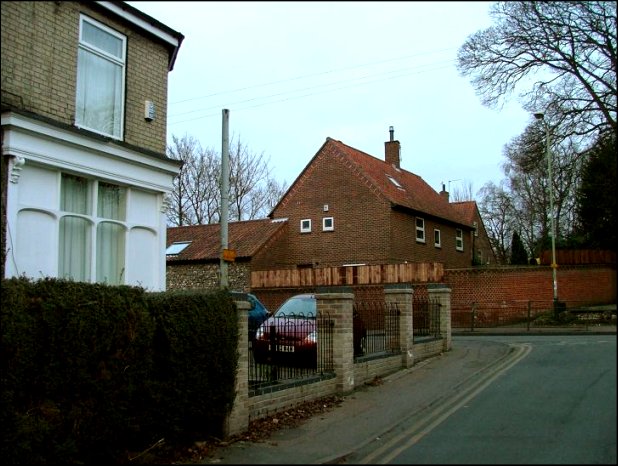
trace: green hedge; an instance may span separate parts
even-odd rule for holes
[[[204,293],[146,293],[142,288],[81,283],[54,279],[34,281],[25,278],[2,280],[1,316],[2,322],[1,340],[2,390],[0,412],[2,433],[0,458],[11,464],[100,463],[127,463],[161,439],[190,438],[221,433],[222,422],[232,405],[237,358],[236,350],[238,326],[234,303],[226,292]]]

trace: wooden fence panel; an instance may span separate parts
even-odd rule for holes
[[[443,282],[444,270],[442,263],[403,263],[401,264],[360,265],[341,267],[325,267],[294,269],[282,269],[251,272],[251,288],[305,287],[328,286],[348,286],[362,284],[411,283]]]

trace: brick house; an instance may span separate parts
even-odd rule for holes
[[[217,289],[220,285],[221,231],[220,223],[177,227],[169,227],[167,235],[167,289],[204,289],[208,290]],[[268,219],[229,222],[228,227],[228,249],[235,251],[235,258],[233,262],[228,263],[228,281],[230,290],[250,291],[250,275],[254,264],[268,263],[269,258],[278,256],[286,249],[282,242],[287,236],[287,222]]]
[[[27,276],[32,278],[51,277],[71,278],[77,281],[135,285],[154,290],[165,290],[166,201],[182,163],[165,156],[168,79],[184,36],[124,2],[25,2],[1,2],[1,28],[2,245],[3,277]]]
[[[451,203],[467,220],[473,227],[467,242],[471,247],[473,258],[473,265],[495,265],[499,263],[492,247],[486,230],[479,211],[478,206],[475,201],[460,201]],[[439,193],[448,199],[449,193],[445,191],[443,186],[443,190]]]
[[[265,268],[341,266],[356,264],[372,265],[411,262],[442,262],[445,268],[466,268],[472,266],[474,249],[481,249],[484,257],[489,257],[489,241],[475,204],[453,204],[449,202],[447,193],[437,193],[419,176],[400,167],[400,143],[393,138],[394,133],[391,126],[389,141],[385,142],[385,159],[381,160],[329,137],[268,216],[274,219],[286,219],[289,223],[286,254],[273,257],[268,264],[260,264]],[[468,209],[473,205],[476,210]]]

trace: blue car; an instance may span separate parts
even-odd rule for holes
[[[250,293],[234,291],[230,292],[230,295],[236,300],[245,300],[249,302],[251,306],[249,310],[248,321],[248,331],[249,341],[253,341],[257,330],[263,322],[269,318],[271,314],[263,304],[259,300],[256,296]]]

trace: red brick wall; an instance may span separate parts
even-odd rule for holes
[[[425,229],[425,243],[416,242],[416,217],[408,213],[393,211],[391,214],[392,218],[391,249],[390,261],[395,263],[404,261],[415,262],[442,262],[450,268],[462,268],[470,266],[472,254],[468,236],[464,234],[464,247],[463,251],[456,250],[455,234],[455,228],[437,223],[431,219],[420,215],[424,219]],[[441,240],[441,247],[434,246],[434,229],[440,230]]]
[[[287,221],[283,228],[270,237],[253,256],[250,261],[251,266],[251,270],[260,270],[272,268],[276,269],[289,267],[289,262],[287,258],[290,256],[288,243],[289,241],[289,233],[290,225]]]
[[[551,268],[542,266],[507,267],[474,269],[445,270],[444,282],[452,289],[451,300],[452,309],[470,309],[473,302],[484,304],[498,303],[504,301],[508,304],[518,301],[532,301],[535,308],[542,307],[550,308],[553,300],[553,281]],[[557,271],[557,288],[559,301],[566,302],[568,308],[582,305],[609,304],[616,303],[616,266],[560,266]]]
[[[388,212],[391,208],[386,201],[368,189],[361,179],[351,173],[355,169],[336,157],[327,156],[322,153],[315,159],[299,177],[283,203],[274,211],[273,218],[288,218],[289,226],[289,254],[287,258],[288,265],[293,266],[300,264],[318,266],[332,266],[355,262],[374,264],[386,262],[389,244],[388,239]],[[334,217],[334,231],[322,231],[322,221],[323,217]],[[311,233],[300,233],[300,219],[312,219],[312,229]],[[324,205],[328,205],[328,211],[324,211]]]

